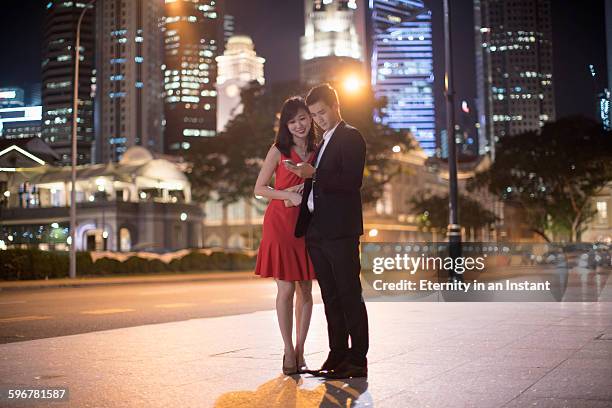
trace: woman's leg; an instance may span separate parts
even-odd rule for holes
[[[293,344],[292,334],[293,330],[293,301],[295,288],[294,283],[290,281],[276,280],[278,290],[276,300],[276,306],[277,316],[282,337],[284,344],[284,352],[286,361],[291,361],[295,360],[295,350]],[[292,366],[292,364],[286,364],[283,361],[283,365]]]
[[[296,288],[297,295],[296,304],[296,352],[299,366],[304,364],[304,353],[305,343],[311,319],[313,305],[312,290],[312,280],[305,280],[303,281],[296,281]]]
[[[296,355],[299,359],[300,355],[299,343],[300,335],[300,327],[302,320],[302,307],[300,307],[303,301],[301,292],[298,285],[299,281],[295,281],[295,289],[296,295],[294,313],[295,313],[296,331]]]

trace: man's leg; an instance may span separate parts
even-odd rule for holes
[[[336,302],[340,304],[351,341],[351,348],[348,356],[351,363],[360,366],[367,365],[366,355],[369,347],[368,321],[366,308],[362,295],[362,289],[360,280],[359,237],[325,241],[323,248],[331,263],[331,270],[333,274],[333,280],[337,286]]]
[[[330,353],[328,360],[336,364],[342,361],[346,356],[348,352],[348,333],[336,282],[332,270],[332,265],[327,253],[323,248],[324,244],[319,240],[313,240],[307,239],[307,243],[308,251],[314,267],[315,272],[321,291],[328,327],[328,334]]]

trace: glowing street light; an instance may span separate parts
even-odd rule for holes
[[[362,82],[358,76],[356,75],[350,75],[344,80],[343,84],[344,88],[347,92],[352,92],[350,93],[356,92],[363,86]]]

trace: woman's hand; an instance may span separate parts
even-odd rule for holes
[[[293,173],[301,178],[305,179],[308,178],[312,178],[315,172],[315,168],[311,164],[307,162],[303,162],[296,165],[297,166],[292,166],[285,164],[286,168]]]
[[[284,200],[286,208],[287,207],[300,206],[302,199],[302,195],[298,193],[294,192],[289,192],[289,196],[288,199]]]

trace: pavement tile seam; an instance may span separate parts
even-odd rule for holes
[[[606,408],[612,405],[612,400],[604,399],[580,398],[566,398],[544,397],[529,397],[527,398],[523,398],[524,401],[520,401],[521,403],[520,408],[528,405],[533,406],[541,406],[537,401],[544,402],[554,402],[558,401],[564,403],[570,403],[575,402],[581,405],[571,405],[571,407],[577,407],[584,406],[584,402],[598,402],[605,403]],[[568,405],[564,404],[563,406],[565,407]],[[513,399],[514,402],[517,399]],[[559,404],[554,406],[560,406]],[[503,405],[507,406],[508,404]]]
[[[408,391],[404,390],[376,401],[378,407],[382,403],[391,401],[401,395],[405,395],[407,398],[414,399],[417,397],[418,393],[417,391]],[[457,407],[462,406],[462,407],[471,408],[477,407],[479,405],[468,404],[460,405],[460,401],[454,401],[447,406]],[[420,404],[412,406],[419,407],[425,407],[430,408],[439,406],[439,404],[431,405],[427,403],[423,406],[423,400],[419,401],[418,400],[413,402]],[[473,397],[487,395],[489,394],[469,394]],[[505,402],[497,406],[500,408],[505,406],[508,402]],[[517,397],[511,397],[510,401],[515,399]],[[491,406],[487,404],[486,408],[491,408]],[[394,408],[397,406],[392,406]]]
[[[571,359],[575,354],[586,346],[586,343],[582,348],[577,349],[572,353],[560,362],[555,366],[546,372],[529,386],[524,389],[514,398],[510,401],[503,405],[504,407],[510,403],[514,400],[525,394],[527,391],[535,386],[549,375],[555,371],[567,361]]]

